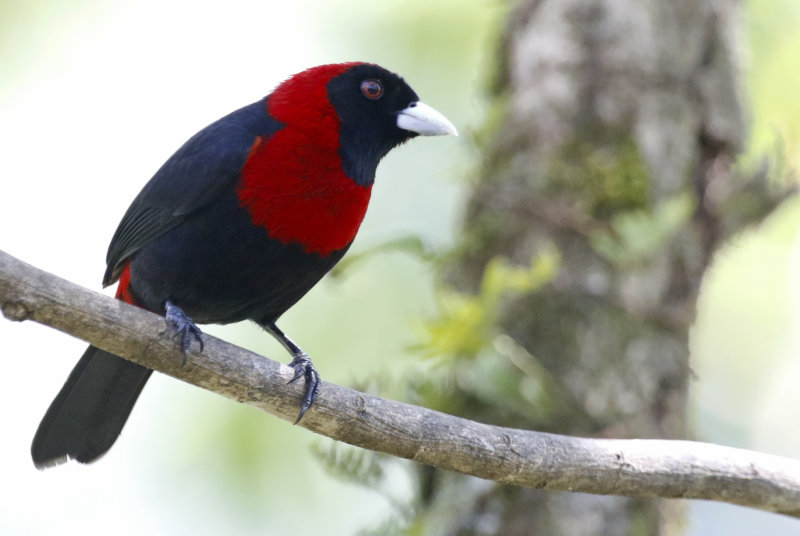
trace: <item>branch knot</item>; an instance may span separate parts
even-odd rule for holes
[[[23,301],[9,301],[2,304],[2,313],[7,319],[20,322],[26,320],[31,316],[33,312],[32,308],[29,308]]]

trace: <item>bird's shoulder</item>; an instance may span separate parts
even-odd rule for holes
[[[267,99],[265,98],[237,110],[214,122],[198,132],[183,144],[161,167],[139,193],[124,215],[110,243],[106,259],[107,267],[102,284],[108,285],[116,281],[127,259],[146,244],[181,223],[187,217],[211,203],[223,192],[234,185],[255,143],[260,139],[268,139],[283,126],[267,114]]]

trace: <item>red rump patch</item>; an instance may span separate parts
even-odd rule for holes
[[[119,277],[119,283],[115,297],[129,304],[136,305],[130,292],[130,260],[125,266]]]
[[[339,118],[327,95],[327,82],[359,63],[346,63],[313,68],[294,76],[279,86],[269,97],[268,113],[286,126],[268,139],[257,138],[242,170],[238,193],[239,202],[249,211],[253,223],[267,229],[271,237],[285,243],[299,243],[305,252],[326,256],[345,247],[354,239],[366,212],[372,186],[360,186],[344,173],[339,152]]]

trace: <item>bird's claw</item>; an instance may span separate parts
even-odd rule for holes
[[[293,359],[288,365],[294,369],[294,374],[288,383],[291,384],[303,376],[305,379],[306,387],[298,416],[294,423],[297,424],[312,405],[318,393],[320,382],[320,377],[309,356],[304,353],[299,353],[294,355]]]
[[[186,364],[188,354],[191,344],[192,339],[196,340],[199,344],[201,354],[204,348],[204,343],[202,337],[202,332],[192,320],[177,306],[168,300],[166,303],[166,313],[165,317],[167,322],[174,330],[173,339],[180,339],[180,345],[183,355],[182,367]]]

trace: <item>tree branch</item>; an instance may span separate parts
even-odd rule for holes
[[[538,488],[637,497],[695,498],[728,502],[800,517],[800,462],[750,451],[690,441],[589,439],[498,427],[462,419],[419,407],[382,399],[323,381],[317,401],[299,425],[317,433],[350,444],[431,465],[505,483]],[[286,366],[205,334],[203,353],[192,352],[186,365],[181,367],[182,355],[165,331],[163,318],[44,272],[0,251],[0,306],[5,317],[15,321],[31,320],[59,329],[124,358],[263,410],[291,422],[295,417],[304,385],[287,385],[292,371]]]

